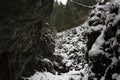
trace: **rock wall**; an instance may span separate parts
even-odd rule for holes
[[[48,57],[44,55],[51,55],[54,51],[54,40],[51,35],[50,31],[48,30],[49,26],[48,24],[49,20],[49,17],[51,13],[53,8],[53,4],[54,0],[12,0],[0,0],[0,80],[16,80],[20,79],[22,75],[27,76],[34,73],[31,73],[31,71],[34,72],[35,68],[37,71],[36,67],[38,64],[38,63],[42,57]]]
[[[87,51],[86,58],[88,62],[89,66],[88,76],[89,74],[89,76],[87,80],[120,80],[120,1],[118,0],[99,0],[99,1],[92,11],[90,17],[89,16],[89,21],[88,23],[89,27],[87,33],[87,39],[88,37],[87,46]]]

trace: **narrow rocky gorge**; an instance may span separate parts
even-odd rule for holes
[[[14,0],[8,1],[10,0],[1,0],[0,3],[0,59],[0,80],[120,80],[120,0],[98,0],[98,4],[94,5],[90,15],[87,20],[83,25],[60,32],[56,34],[56,38],[53,37],[51,32],[49,23],[51,12],[52,14],[54,0],[17,0],[19,1]]]
[[[85,60],[85,54],[86,40],[86,36],[85,38],[87,27],[87,23],[84,23],[86,24],[70,29],[66,30],[62,32],[57,33],[57,36],[55,40],[55,52],[52,54],[57,57],[46,58],[48,61],[48,59],[52,61],[49,61],[51,64],[49,68],[47,69],[45,70],[47,71],[41,72],[37,71],[34,75],[28,78],[30,80],[40,80],[38,79],[45,80],[82,80],[83,78],[86,74],[88,70],[88,66],[86,61]],[[54,66],[51,66],[52,65]],[[51,70],[53,71],[50,71]]]

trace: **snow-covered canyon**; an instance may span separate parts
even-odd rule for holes
[[[52,74],[52,73],[45,71],[47,72],[39,72],[37,71],[34,75],[27,79],[32,80],[82,80],[82,78],[86,75],[88,67],[87,63],[86,65],[85,57],[84,52],[85,54],[86,41],[85,34],[87,27],[86,29],[86,24],[84,24],[84,25],[73,28],[59,33],[57,33],[57,38],[55,40],[56,44],[55,51],[54,55],[61,56],[63,58],[62,61],[62,62],[66,67],[61,66],[59,63],[55,62],[52,62],[60,69],[68,68],[68,71],[67,72],[58,74],[58,72],[55,73],[57,74]]]

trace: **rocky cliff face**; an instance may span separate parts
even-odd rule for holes
[[[25,76],[31,74],[31,70],[33,73],[36,68],[36,65],[38,65],[38,63],[42,57],[48,57],[43,55],[52,55],[52,54],[54,51],[54,40],[51,35],[49,29],[48,31],[49,24],[48,26],[49,17],[52,11],[53,5],[53,0],[11,0],[0,0],[0,80],[18,80],[23,75]],[[34,66],[30,66],[33,64],[35,64]],[[26,72],[28,73],[23,73]],[[38,56],[39,54],[39,58]]]
[[[89,66],[89,75],[88,80],[120,80],[120,1],[118,0],[100,0],[92,11],[91,14],[89,18],[89,28],[87,32],[87,39],[88,37],[87,48],[88,50],[86,56]]]

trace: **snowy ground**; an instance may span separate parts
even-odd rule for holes
[[[59,75],[56,72],[56,75],[53,74],[49,72],[40,73],[42,72],[37,72],[32,76],[28,79],[31,80],[82,80],[82,78],[86,75],[87,71],[87,65],[84,59],[85,45],[86,41],[85,43],[85,38],[82,36],[85,35],[86,28],[82,26],[77,26],[79,27],[74,28],[58,33],[57,34],[56,44],[55,53],[53,54],[63,56],[63,60],[62,61],[66,66],[70,68],[69,71],[70,72],[64,73],[63,73]]]

